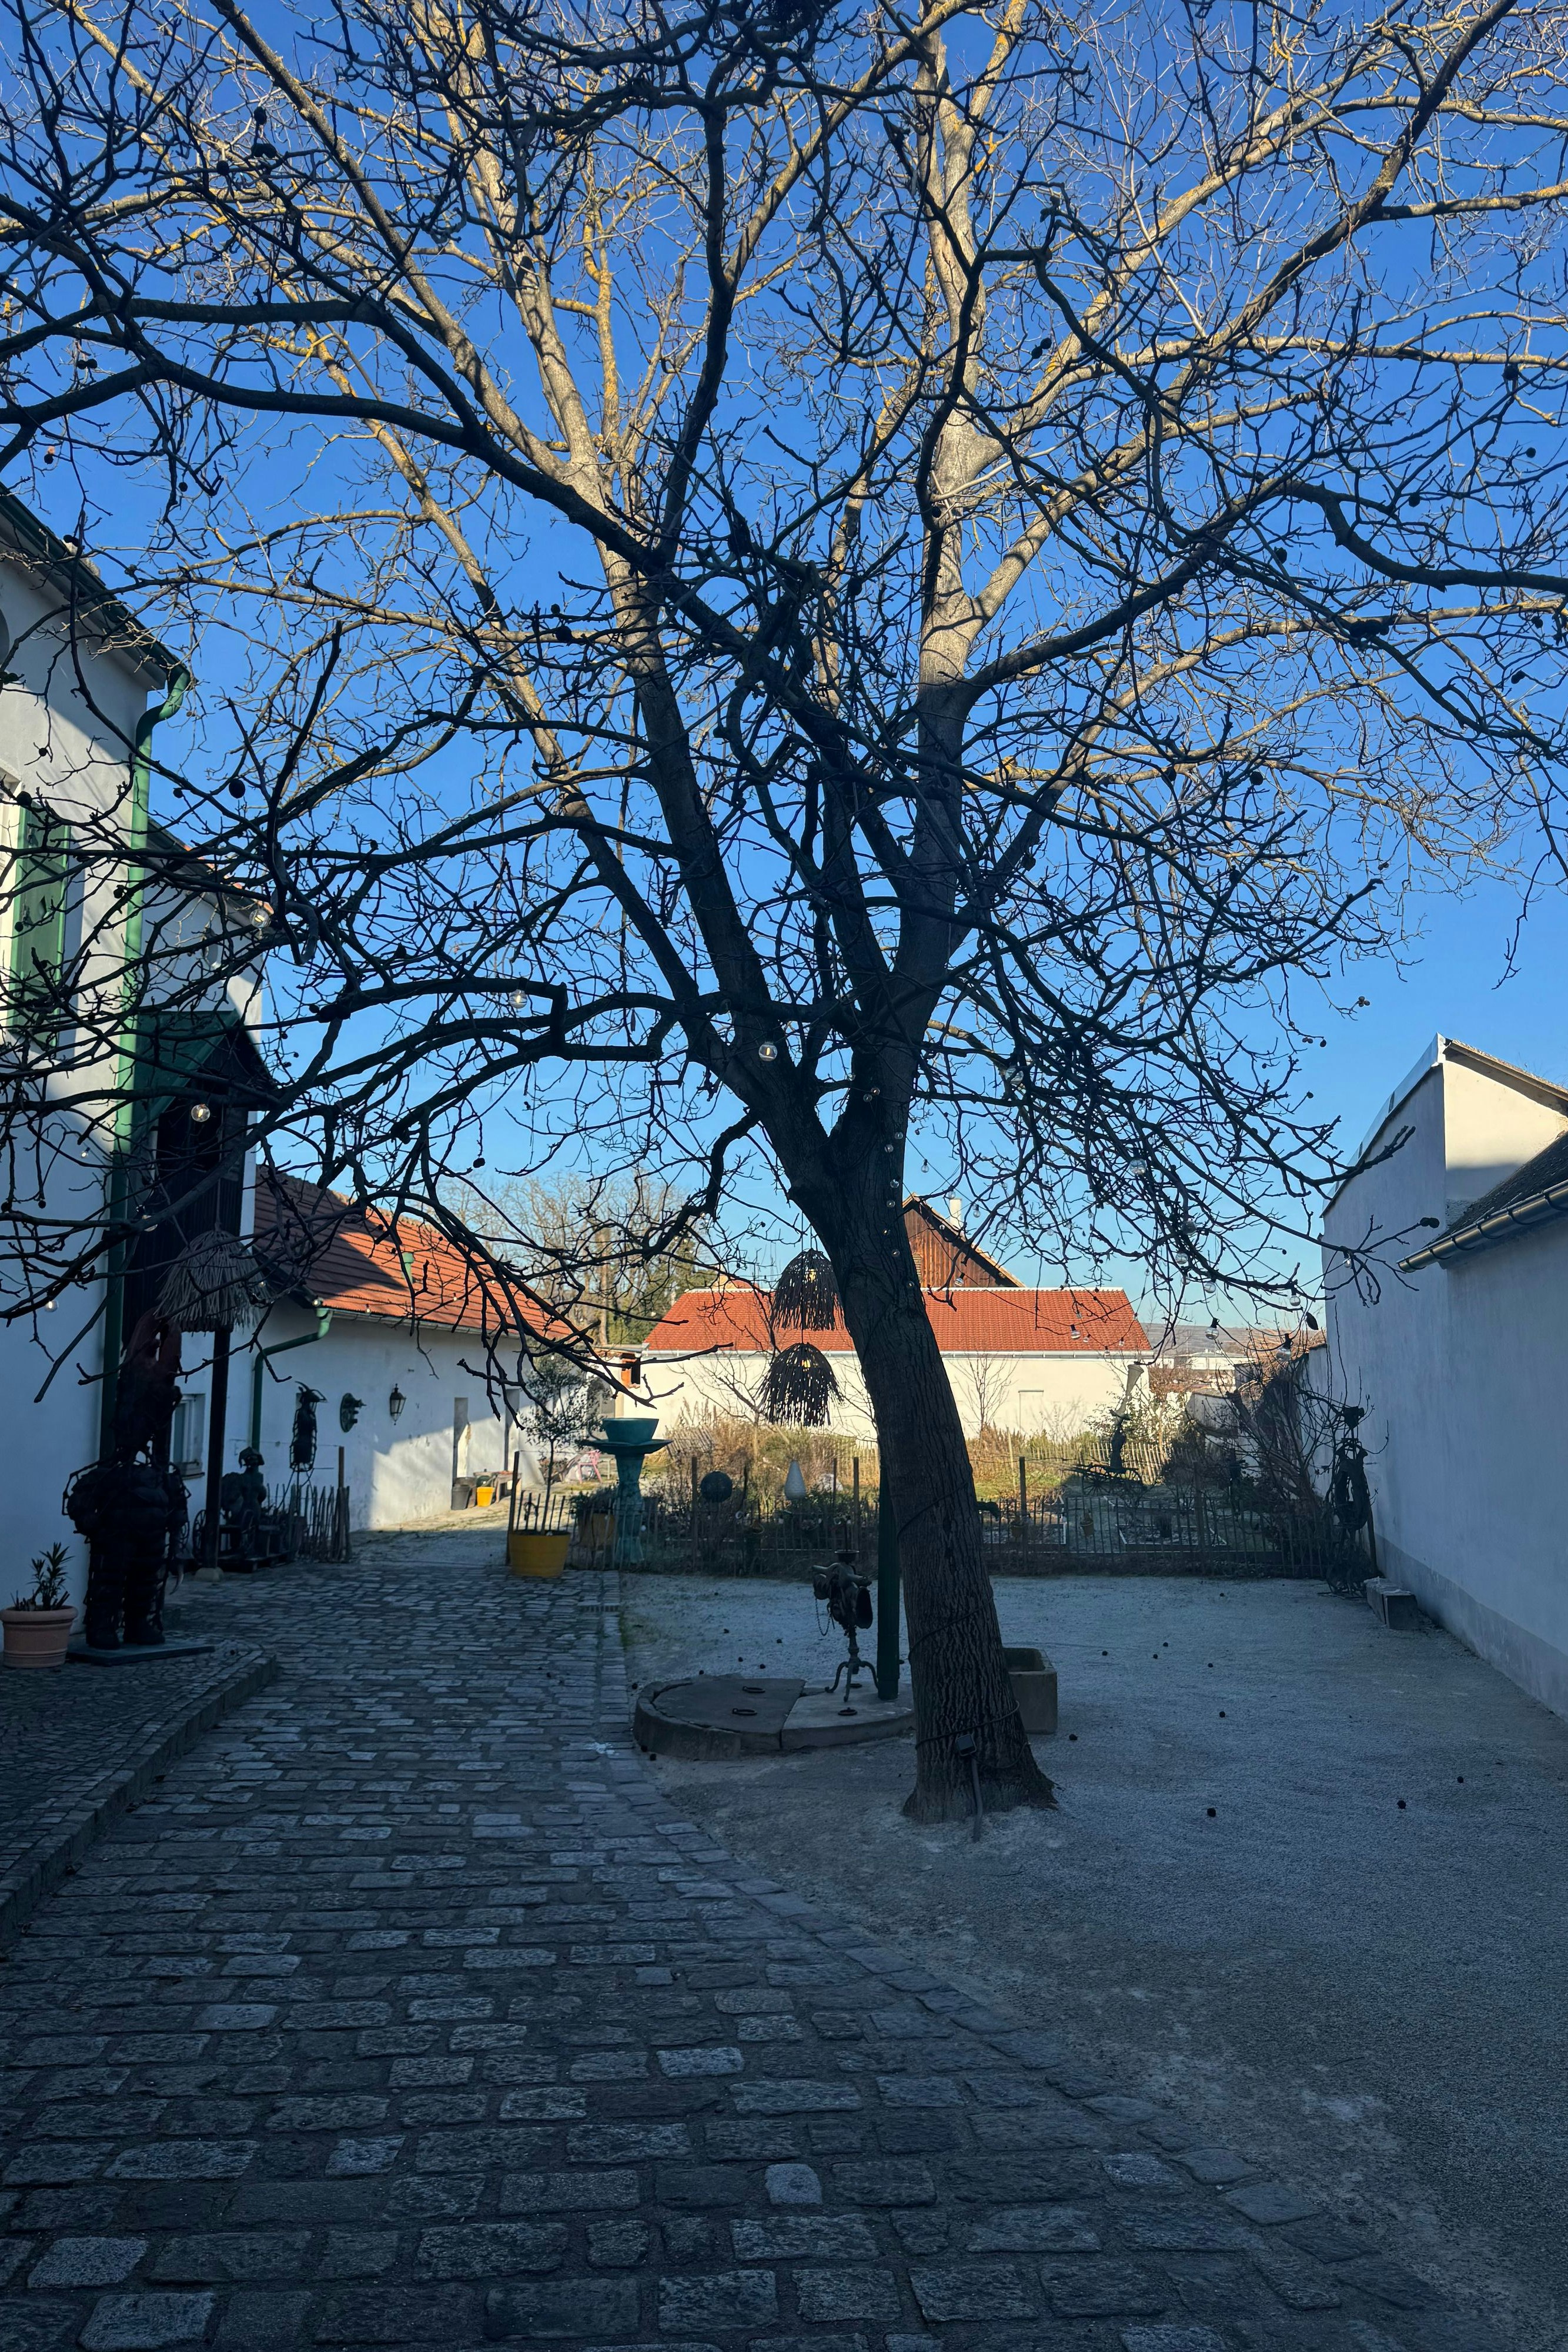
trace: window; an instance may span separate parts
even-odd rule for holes
[[[174,1413],[171,1433],[170,1463],[183,1476],[197,1475],[202,1470],[207,1401],[204,1394],[183,1391]]]
[[[64,963],[65,923],[70,873],[70,828],[47,810],[26,804],[19,810],[19,831],[10,879],[12,922],[12,973],[17,1028],[37,1043],[51,1042],[61,1025],[60,985]]]

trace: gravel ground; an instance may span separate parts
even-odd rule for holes
[[[915,1828],[899,1811],[912,1772],[908,1743],[720,1765],[659,1762],[660,1784],[733,1851],[1019,2014],[1069,2033],[1085,2055],[1212,2122],[1214,2132],[1367,2218],[1428,2276],[1485,2294],[1521,2347],[1560,2347],[1568,2335],[1568,2234],[1561,2229],[1568,2116],[1562,2090],[1568,2048],[1568,1966],[1561,1919],[1568,1792],[1568,1727],[1436,1628],[1399,1636],[1318,1585],[1075,1578],[998,1583],[1004,1639],[1044,1646],[1061,1674],[1061,1729],[1036,1750],[1058,1783],[1059,1811],[999,1819],[977,1845],[965,1829]],[[632,1682],[759,1667],[825,1682],[841,1652],[800,1585],[623,1577],[622,1623]]]

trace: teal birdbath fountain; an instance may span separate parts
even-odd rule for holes
[[[643,1465],[649,1454],[664,1449],[668,1441],[654,1438],[658,1415],[627,1415],[602,1420],[603,1447],[612,1454],[617,1467],[617,1493],[612,1564],[618,1567],[642,1564],[646,1559],[641,1538],[643,1507],[640,1486]]]

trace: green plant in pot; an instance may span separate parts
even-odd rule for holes
[[[68,1547],[57,1542],[30,1562],[34,1580],[32,1593],[18,1594],[12,1605],[0,1611],[0,1623],[4,1628],[4,1664],[7,1667],[49,1669],[63,1665],[77,1610],[67,1597],[66,1564],[68,1557]]]

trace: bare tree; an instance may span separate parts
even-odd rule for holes
[[[1296,1234],[1333,1163],[1309,1061],[1355,960],[1397,948],[1403,884],[1427,865],[1507,856],[1521,819],[1552,821],[1563,658],[1561,457],[1563,16],[1544,4],[1056,11],[1030,0],[843,11],[801,0],[366,5],[251,18],[235,0],[10,0],[12,75],[1,131],[5,465],[36,467],[98,549],[127,496],[146,509],[122,583],[202,646],[204,758],[232,766],[230,787],[165,775],[204,861],[267,901],[285,1092],[267,1124],[316,1148],[327,1179],[441,1216],[504,1108],[526,1173],[564,1152],[668,1180],[689,1220],[764,1162],[830,1255],[875,1412],[902,1542],[924,1817],[967,1803],[953,1743],[973,1731],[991,1805],[1046,1796],[1010,1699],[978,1540],[969,1461],[899,1213],[911,1122],[1004,1226],[1075,1261],[1139,1250],[1158,1277],[1292,1286],[1247,1255],[1260,1202]],[[51,1282],[103,1245],[98,1228],[48,1258]]]

